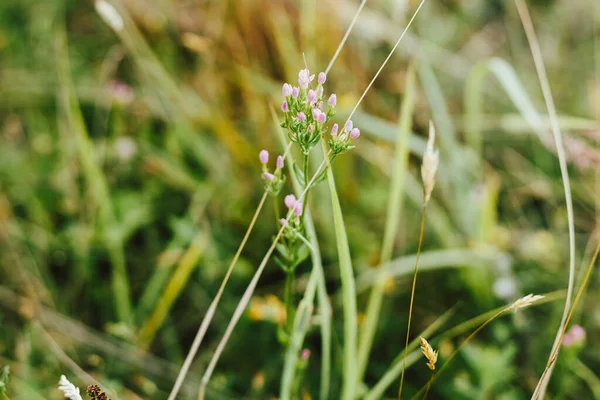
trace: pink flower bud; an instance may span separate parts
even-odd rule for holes
[[[299,201],[297,201],[294,207],[294,214],[297,216],[301,216],[302,214],[302,203]]]
[[[274,177],[274,175],[270,173],[266,172],[265,173],[264,171],[263,176],[266,180],[270,182],[271,181],[273,181]]]
[[[353,127],[353,122],[350,120],[348,120],[345,124],[344,130],[345,129],[347,131],[351,131]]]
[[[331,135],[332,137],[336,137],[338,134],[338,124],[334,124],[331,130]]]
[[[311,123],[307,128],[307,130],[309,133],[313,133],[314,131],[314,127]]]
[[[282,93],[284,97],[287,97],[291,95],[292,93],[292,88],[290,84],[286,83],[284,83],[282,87]]]
[[[289,106],[287,102],[288,101],[283,101],[281,108],[283,112],[288,112],[289,110]]]
[[[331,94],[328,100],[328,102],[329,106],[334,107],[336,105],[337,99],[336,94]]]
[[[310,103],[312,103],[316,101],[317,97],[317,95],[315,91],[311,89],[311,90],[308,91],[307,96],[307,101]]]
[[[586,336],[586,332],[585,332],[584,328],[579,325],[573,325],[567,332],[563,337],[563,344],[565,347],[569,347],[579,343],[581,343],[585,340]]]
[[[263,149],[263,150],[260,151],[259,156],[260,162],[263,164],[267,164],[269,158],[269,154],[268,151]]]
[[[291,93],[293,98],[297,98],[299,94],[299,88],[297,87],[293,87]]]
[[[282,169],[284,166],[284,160],[282,156],[280,155],[277,157],[276,166],[278,169]]]
[[[311,353],[309,349],[303,349],[300,356],[300,359],[304,361],[308,359],[310,357]]]
[[[317,108],[313,108],[312,111],[312,115],[314,120],[318,120],[318,118],[321,113],[321,111]]]
[[[288,226],[288,222],[285,218],[281,218],[279,221],[280,223],[283,227],[287,227]]]
[[[357,139],[360,135],[360,130],[357,128],[353,128],[350,132],[351,133],[349,135],[351,139]]]
[[[295,196],[292,194],[285,196],[284,201],[285,204],[288,209],[292,209],[295,205],[297,201]]]
[[[297,115],[298,120],[301,122],[305,122],[306,120],[306,116],[303,112],[299,112]]]
[[[326,122],[326,117],[327,117],[325,113],[321,112],[320,113],[318,116],[317,121],[322,124]]]
[[[326,80],[326,74],[324,72],[320,72],[318,75],[318,83],[320,84],[324,84]]]

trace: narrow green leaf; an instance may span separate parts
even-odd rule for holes
[[[399,127],[397,134],[394,158],[395,158],[384,233],[380,259],[381,264],[385,264],[391,259],[398,228],[399,221],[401,217],[403,199],[405,190],[405,177],[407,172],[409,149],[408,144],[411,133],[416,84],[416,74],[414,65],[410,65],[407,74],[406,89],[401,108]],[[386,276],[382,274],[377,282],[372,288],[368,302],[364,320],[361,329],[358,351],[357,378],[361,382],[366,370],[381,310],[384,294]]]
[[[350,400],[354,398],[354,393],[357,382],[357,313],[356,298],[354,274],[345,225],[343,219],[343,215],[337,192],[335,185],[335,180],[330,165],[327,170],[328,183],[330,191],[338,256],[342,289],[344,322],[343,361],[343,369],[344,367],[342,392],[340,398]],[[323,149],[323,154],[327,157],[324,143],[322,141]]]

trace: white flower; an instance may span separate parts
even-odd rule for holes
[[[80,390],[76,387],[63,375],[61,375],[58,388],[63,392],[65,397],[66,397],[70,400],[83,400],[80,394]]]
[[[299,71],[298,78],[298,83],[300,87],[305,89],[308,88],[309,83],[314,79],[315,75],[310,75],[310,73],[308,69],[304,69]]]
[[[96,10],[103,20],[116,31],[122,30],[124,25],[122,18],[115,8],[110,4],[103,0],[96,0],[95,5]]]

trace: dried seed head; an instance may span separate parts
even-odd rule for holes
[[[512,310],[516,312],[518,310],[529,306],[541,299],[545,297],[541,295],[536,295],[530,294],[528,295],[523,297],[515,301],[512,305],[508,307],[508,310]]]
[[[426,150],[424,154],[421,170],[424,188],[424,201],[426,205],[431,197],[431,194],[435,185],[435,181],[437,170],[439,163],[439,155],[438,151],[434,149],[435,135],[435,129],[433,124],[430,120],[430,128],[429,137]]]
[[[91,399],[92,400],[109,400],[106,394],[96,385],[91,385],[87,387],[87,394]]]
[[[429,344],[427,340],[422,337],[420,337],[420,346],[422,351],[424,355],[428,361],[427,366],[431,371],[435,370],[435,365],[437,361],[438,353],[437,351],[434,351],[430,344]]]

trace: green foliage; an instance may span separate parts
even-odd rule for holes
[[[327,66],[357,6],[356,2],[218,0],[178,2],[113,2],[124,21],[123,30],[113,30],[97,15],[92,2],[3,0],[0,6],[0,361],[11,366],[10,396],[31,399],[57,399],[56,381],[76,365],[124,398],[166,399],[197,330],[246,231],[264,189],[258,150],[284,153],[268,105],[279,110],[281,83],[293,81],[305,62],[316,74]],[[311,189],[302,230],[286,238],[268,263],[252,297],[256,299],[278,298],[275,308],[251,305],[240,319],[209,384],[207,398],[221,399],[282,397],[349,398],[356,392],[370,400],[397,395],[422,195],[419,171],[429,119],[436,123],[441,153],[437,184],[428,209],[411,332],[424,334],[440,354],[440,362],[494,310],[527,293],[546,293],[566,288],[568,253],[566,219],[560,172],[530,54],[512,2],[427,2],[410,31],[352,119],[363,135],[315,181],[328,181]],[[578,264],[587,265],[598,213],[597,171],[600,167],[596,33],[592,28],[596,3],[589,1],[566,7],[558,2],[529,3],[543,51],[567,149],[574,204]],[[528,398],[544,368],[555,335],[563,301],[559,292],[552,300],[494,323],[469,343],[429,392],[429,399],[498,398],[509,400]],[[327,89],[338,93],[335,115],[327,113],[327,121],[342,125],[415,9],[381,1],[368,3],[327,77]],[[270,196],[234,271],[181,392],[181,399],[196,398],[200,378],[241,296],[280,226]],[[587,348],[562,350],[549,389],[549,398],[588,398],[599,397],[597,327],[598,282],[594,277],[573,320],[588,331]],[[296,148],[286,160],[289,167],[275,191],[299,195],[323,158],[313,151],[308,164]],[[411,333],[406,381],[407,399],[426,383],[430,376]],[[276,262],[295,271],[289,292],[284,346],[277,341],[278,326],[269,319],[285,306],[287,273]],[[303,150],[318,147],[319,133],[303,137]],[[0,373],[0,396],[7,396],[8,367]],[[369,307],[368,293],[375,286],[375,306]],[[310,349],[310,359],[300,360],[303,349]],[[414,61],[416,80],[408,71]]]

